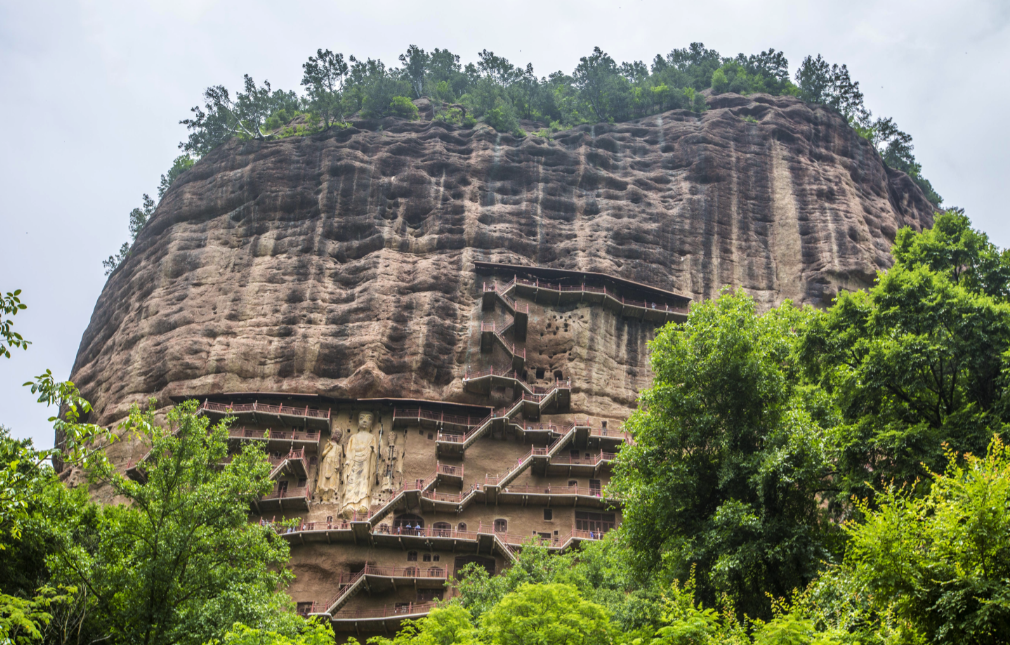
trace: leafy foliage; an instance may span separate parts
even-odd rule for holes
[[[259,447],[249,446],[221,467],[227,453],[227,423],[208,428],[208,420],[197,415],[195,402],[187,402],[167,413],[168,429],[154,425],[153,413],[134,408],[123,430],[150,442],[151,450],[141,466],[147,481],[143,484],[125,478],[107,466],[96,473],[110,483],[115,494],[129,503],[101,508],[92,528],[51,563],[62,578],[92,591],[94,624],[107,629],[114,639],[127,642],[200,644],[220,635],[237,622],[290,631],[298,619],[283,617],[290,600],[280,589],[292,578],[285,566],[289,547],[269,528],[247,522],[248,505],[271,488],[268,464]]]
[[[142,198],[142,206],[131,211],[129,219],[129,228],[132,240],[136,241],[138,235],[147,223],[154,212],[156,205],[154,201],[145,193]]]
[[[321,121],[323,130],[343,121],[345,113],[374,119],[395,116],[411,119],[414,113],[395,97],[431,99],[440,122],[470,128],[481,118],[499,132],[523,136],[520,121],[527,120],[570,127],[589,122],[620,122],[678,108],[699,113],[706,109],[704,90],[716,95],[727,92],[799,96],[809,102],[826,105],[843,115],[858,132],[874,141],[888,166],[905,172],[920,186],[934,206],[941,203],[912,154],[911,136],[897,130],[890,118],[873,121],[859,88],[845,65],[831,65],[819,55],[806,57],[795,75],[796,85],[789,78],[789,63],[784,54],[771,48],[756,54],[727,57],[699,42],[655,56],[650,66],[641,61],[618,63],[598,46],[581,59],[570,75],[560,71],[538,77],[531,62],[522,67],[484,48],[474,63],[461,64],[459,55],[437,48],[429,52],[413,44],[397,57],[401,67],[388,67],[380,60],[354,58],[320,48],[303,66],[304,97],[260,87],[246,74],[244,89],[234,99],[222,85],[206,89],[204,107],[193,107],[194,117],[183,121],[192,133],[179,147],[198,157],[232,137],[261,139],[312,134],[318,130],[306,125],[285,127],[297,112],[309,111]],[[448,105],[467,109],[457,117],[445,114]]]
[[[132,241],[136,241],[137,237],[155,211],[157,204],[145,193],[142,198],[142,206],[132,210],[129,215],[129,229]],[[130,243],[124,243],[116,255],[111,255],[103,262],[106,277],[110,275],[129,257],[131,248]],[[165,183],[166,178],[162,175],[162,182]],[[175,161],[179,162],[180,157]]]
[[[684,580],[694,566],[699,572],[698,591],[709,604],[723,592],[750,616],[764,616],[769,611],[765,591],[781,596],[815,578],[820,560],[831,558],[832,529],[817,499],[831,470],[823,430],[835,423],[821,396],[803,385],[795,356],[802,332],[813,312],[794,308],[789,302],[763,316],[757,316],[753,299],[741,292],[724,294],[717,300],[696,305],[685,325],[665,327],[651,344],[654,385],[641,394],[641,408],[627,423],[636,441],[620,452],[614,485],[627,501],[622,530],[642,572],[665,568],[671,576]]]
[[[499,575],[490,576],[485,569],[477,564],[467,565],[461,572],[458,580],[452,582],[459,596],[459,603],[466,608],[474,619],[478,620],[488,611],[506,596],[525,584],[543,584],[552,581],[555,574],[564,566],[561,560],[551,556],[546,547],[535,544],[525,546],[516,562]]]
[[[303,77],[301,83],[307,90],[309,107],[322,118],[323,128],[329,128],[333,120],[343,120],[343,101],[342,97],[343,81],[349,70],[342,53],[335,54],[329,50],[318,49],[316,57],[310,57],[303,65]]]
[[[389,110],[391,114],[410,120],[417,120],[419,112],[417,108],[409,98],[401,96],[396,96],[391,100]]]
[[[867,115],[863,103],[863,95],[859,88],[859,83],[852,81],[846,65],[831,65],[818,54],[816,58],[807,55],[795,75],[800,97],[809,102],[824,104],[833,108],[847,118],[858,119]]]
[[[130,255],[130,244],[125,241],[115,255],[110,255],[107,259],[102,261],[103,266],[105,270],[104,274],[107,276],[111,275]]]
[[[906,229],[899,232],[894,247],[895,264],[869,292],[841,294],[830,311],[814,319],[804,336],[802,352],[807,371],[836,401],[843,419],[833,431],[839,487],[838,504],[844,504],[852,495],[872,499],[874,491],[892,485],[925,486],[923,467],[937,471],[946,460],[941,445],[947,443],[953,451],[980,454],[1007,422],[1005,354],[1010,348],[1010,305],[1005,297],[1010,290],[1010,255],[995,248],[984,235],[971,230],[964,214],[952,212],[938,215],[934,229],[918,234]]]
[[[847,525],[852,542],[846,557],[847,572],[870,602],[881,613],[891,610],[900,618],[916,626],[930,643],[970,644],[996,643],[1010,633],[1010,502],[1010,447],[995,437],[984,457],[958,454],[948,449],[946,471],[929,475],[933,483],[927,496],[915,496],[910,488],[891,488],[882,493],[875,511],[862,502],[867,521]]]
[[[10,348],[17,348],[26,349],[31,342],[24,339],[21,334],[12,330],[13,323],[12,318],[20,311],[24,310],[28,307],[20,300],[21,289],[12,292],[8,292],[0,298],[0,313],[4,314],[0,322],[0,355],[10,359]]]
[[[238,624],[221,639],[210,640],[207,645],[331,645],[333,641],[333,631],[328,627],[317,620],[306,624],[298,633],[293,634],[289,631],[281,632],[258,628],[252,628],[242,624]]]
[[[158,197],[159,201],[163,198],[168,189],[173,185],[176,179],[195,164],[195,160],[188,153],[175,158],[172,165],[167,174],[161,175],[158,191]]]
[[[500,603],[488,612],[480,624],[487,642],[496,645],[538,645],[543,642],[561,645],[602,645],[610,642],[611,628],[609,618],[603,608],[582,598],[578,591],[572,586],[560,584],[546,584],[536,585],[527,583],[502,599]]]
[[[268,80],[259,87],[248,73],[244,78],[244,92],[236,92],[234,100],[228,89],[220,85],[205,89],[203,108],[197,106],[192,108],[193,117],[181,121],[191,132],[187,141],[180,143],[180,148],[186,152],[200,157],[233,136],[243,139],[264,139],[266,135],[263,129],[266,119],[277,110],[284,109],[296,110],[302,103],[293,92],[273,91]]]

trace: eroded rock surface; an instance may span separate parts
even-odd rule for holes
[[[767,308],[785,299],[824,306],[838,290],[869,286],[877,270],[890,266],[889,247],[898,228],[931,225],[933,209],[906,175],[887,170],[874,150],[836,115],[788,97],[722,95],[701,116],[679,110],[629,123],[585,126],[546,137],[517,139],[482,126],[466,131],[434,122],[360,122],[346,130],[269,142],[231,142],[208,155],[176,182],[135,244],[131,256],[107,282],[81,343],[72,377],[95,407],[99,423],[110,423],[152,395],[167,405],[170,396],[231,392],[297,392],[343,397],[401,397],[487,403],[459,385],[464,368],[493,364],[501,358],[479,354],[480,283],[472,262],[482,260],[607,273],[703,299],[715,296],[723,285],[742,286]],[[533,307],[530,314],[528,366],[573,377],[572,411],[624,417],[649,379],[646,344],[654,327],[587,306],[562,311]]]

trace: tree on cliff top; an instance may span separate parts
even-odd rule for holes
[[[402,66],[402,72],[405,78],[410,84],[415,98],[420,98],[425,95],[425,82],[428,68],[431,61],[431,56],[422,49],[413,44],[408,47],[407,53],[399,55],[399,60]]]
[[[329,128],[332,122],[337,119],[343,120],[342,99],[341,92],[344,78],[350,70],[341,53],[335,54],[329,50],[318,49],[316,57],[310,57],[303,65],[303,77],[301,83],[308,93],[310,109],[314,110],[323,120],[324,128]]]
[[[194,117],[183,121],[192,132],[180,147],[198,157],[233,136],[258,139],[286,134],[311,134],[315,127],[282,128],[300,109],[309,108],[328,128],[334,119],[359,112],[365,117],[383,117],[399,113],[390,107],[395,96],[434,98],[436,120],[472,127],[472,118],[462,119],[451,111],[465,105],[468,117],[479,118],[498,130],[522,136],[519,118],[549,123],[552,129],[597,121],[626,121],[674,108],[702,112],[708,104],[701,91],[790,95],[831,107],[849,120],[858,133],[870,139],[888,130],[889,120],[872,121],[857,82],[853,80],[846,65],[829,64],[821,55],[806,57],[796,72],[796,86],[789,79],[788,61],[782,52],[770,48],[757,54],[726,57],[698,42],[654,58],[651,67],[640,61],[617,63],[599,47],[581,60],[571,75],[558,71],[538,79],[530,62],[524,68],[486,49],[478,53],[476,62],[461,66],[459,55],[437,48],[429,52],[412,44],[398,58],[401,67],[387,67],[381,60],[348,58],[322,49],[303,66],[304,98],[258,86],[246,75],[245,90],[232,99],[227,89],[220,85],[206,89],[204,107],[193,107]],[[943,201],[924,177],[912,153],[911,136],[891,133],[878,148],[888,166],[907,173],[936,207]],[[261,127],[269,120],[271,136]]]
[[[222,85],[208,87],[204,93],[204,107],[196,106],[191,109],[194,117],[180,121],[191,131],[188,140],[179,144],[180,149],[200,157],[233,136],[263,140],[267,135],[263,130],[264,123],[273,112],[287,108],[297,108],[300,104],[298,97],[292,92],[272,91],[268,80],[259,87],[248,73],[244,77],[244,92],[236,92],[234,100],[229,90]]]

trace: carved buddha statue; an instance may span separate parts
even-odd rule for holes
[[[343,468],[343,503],[340,514],[347,518],[356,513],[363,514],[367,513],[371,504],[371,492],[375,471],[378,448],[376,438],[371,432],[374,416],[369,412],[361,412],[358,417],[357,432],[350,437],[347,444]]]

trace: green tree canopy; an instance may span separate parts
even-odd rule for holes
[[[768,616],[767,592],[781,597],[814,578],[822,560],[831,558],[832,529],[816,496],[829,486],[830,462],[823,431],[834,422],[824,397],[803,384],[795,353],[813,310],[796,308],[789,303],[758,317],[753,300],[742,292],[725,292],[717,299],[694,306],[686,323],[666,326],[650,344],[654,384],[640,395],[640,408],[626,424],[636,440],[620,452],[613,486],[625,499],[622,533],[643,575],[665,569],[670,576],[685,580],[696,566],[700,598],[709,604],[725,592],[750,616]]]
[[[943,442],[958,452],[981,453],[1007,420],[1005,354],[1010,348],[1010,307],[1004,296],[1010,288],[1008,254],[998,251],[984,235],[971,230],[969,220],[958,212],[938,215],[934,229],[918,234],[906,228],[899,232],[894,249],[895,263],[868,292],[842,293],[829,311],[813,320],[804,334],[801,353],[807,370],[837,402],[843,418],[832,431],[838,455],[835,466],[839,486],[838,503],[844,505],[850,496],[869,497],[893,483],[915,486],[927,469],[938,470],[944,464]]]
[[[195,164],[195,160],[188,154],[184,154],[175,158],[171,167],[167,173],[162,175],[160,181],[158,188],[158,198],[160,202],[169,188],[185,171],[189,169]]]
[[[154,424],[153,414],[134,409],[125,430],[150,442],[151,451],[140,467],[147,482],[140,484],[106,468],[99,475],[107,479],[116,495],[128,503],[101,507],[92,523],[76,527],[72,546],[58,553],[51,563],[59,579],[88,590],[93,604],[89,621],[94,634],[106,631],[114,642],[200,644],[224,634],[235,623],[253,624],[269,630],[290,632],[301,620],[287,612],[292,601],[282,590],[292,576],[287,567],[288,545],[268,527],[248,523],[249,504],[270,489],[269,465],[259,447],[249,445],[224,465],[227,449],[227,423],[208,427],[208,420],[196,414],[196,402],[187,402],[167,413],[167,429]]]
[[[584,599],[574,587],[561,584],[531,584],[527,583],[503,598],[481,621],[481,628],[485,641],[491,645],[539,645],[549,643],[553,645],[602,645],[611,643],[611,628],[609,618],[603,608]]]
[[[13,331],[13,317],[28,307],[20,299],[21,289],[0,296],[0,313],[2,317],[0,321],[0,356],[10,358],[10,348],[17,348],[26,349],[32,343],[24,339],[20,333]]]
[[[343,118],[342,97],[343,80],[350,70],[341,53],[335,54],[329,50],[318,49],[316,57],[310,57],[303,65],[303,76],[301,83],[307,90],[309,101],[309,107],[322,118],[324,128],[329,128],[334,120]]]
[[[879,613],[894,612],[930,643],[976,645],[1004,642],[1010,629],[1010,448],[998,438],[993,439],[985,456],[959,455],[948,449],[946,471],[929,475],[933,485],[925,497],[914,496],[911,489],[890,488],[879,497],[877,511],[864,506],[866,522],[848,524],[851,543],[846,558],[846,574],[852,577],[857,589]]]
[[[617,62],[599,47],[581,59],[570,75],[559,70],[538,78],[530,61],[523,66],[485,48],[476,54],[476,61],[461,65],[460,56],[442,48],[428,52],[412,43],[398,58],[399,67],[387,66],[382,60],[347,57],[321,49],[303,65],[304,97],[258,85],[247,74],[243,91],[233,95],[221,84],[206,89],[203,106],[193,107],[193,117],[182,121],[190,130],[189,138],[179,146],[197,158],[232,137],[260,139],[310,134],[318,130],[313,126],[283,127],[302,110],[309,109],[307,123],[320,119],[324,128],[348,114],[371,118],[400,115],[390,107],[395,97],[432,98],[437,121],[469,128],[476,123],[457,114],[464,105],[470,118],[482,119],[497,130],[522,136],[519,119],[537,121],[557,129],[595,122],[621,122],[676,108],[702,112],[708,106],[702,91],[800,96],[803,100],[828,106],[846,118],[858,134],[874,141],[887,166],[907,173],[935,206],[942,202],[915,159],[911,136],[898,130],[891,119],[872,120],[858,82],[853,80],[846,65],[830,64],[820,55],[806,57],[795,73],[796,86],[790,79],[788,61],[782,52],[773,49],[728,57],[695,41],[688,46],[655,56],[650,67],[642,61]]]

